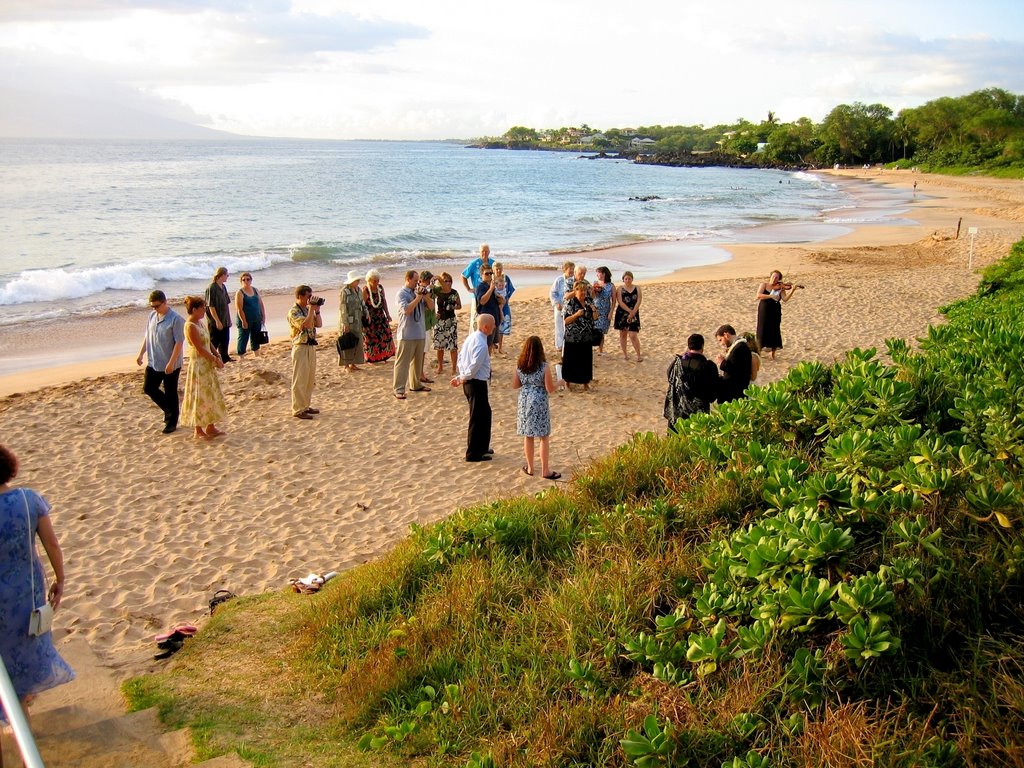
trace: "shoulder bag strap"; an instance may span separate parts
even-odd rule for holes
[[[27,553],[29,565],[31,589],[30,598],[34,608],[35,603],[34,588],[34,564],[32,555],[33,551],[33,531],[31,525],[30,514],[26,490],[22,488],[22,492],[28,535],[28,548]]]

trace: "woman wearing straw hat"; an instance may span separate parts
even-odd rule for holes
[[[349,333],[355,335],[358,340],[356,345],[339,351],[340,357],[339,364],[345,365],[347,370],[351,371],[358,370],[358,364],[364,363],[363,323],[367,312],[360,289],[359,283],[362,278],[358,271],[352,270],[347,273],[346,281],[341,290],[339,303],[340,311],[339,333],[344,334]]]

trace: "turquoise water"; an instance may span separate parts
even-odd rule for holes
[[[695,244],[744,241],[756,227],[824,224],[855,208],[849,188],[805,173],[727,169],[681,169],[584,158],[568,153],[479,150],[446,143],[265,140],[188,142],[0,141],[0,325],[139,304],[154,287],[176,297],[203,288],[219,265],[255,272],[255,283],[265,290],[283,289],[301,282],[337,286],[349,269],[461,268],[485,240],[508,269],[553,267],[563,259],[557,252],[652,240],[679,240]],[[645,265],[609,263],[614,273],[628,267],[643,275]],[[709,249],[694,249],[692,258],[718,260]],[[629,199],[656,195],[649,202]]]

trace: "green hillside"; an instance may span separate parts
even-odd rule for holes
[[[312,597],[281,593],[231,601],[178,656],[170,672],[134,680],[126,687],[136,707],[158,703],[169,721],[193,725],[204,756],[235,748],[258,765],[589,766],[1019,766],[1024,764],[1024,546],[1021,534],[1024,437],[1024,240],[987,271],[977,295],[946,308],[948,324],[932,328],[915,352],[903,340],[888,341],[888,366],[871,350],[853,350],[836,366],[799,363],[785,379],[679,425],[679,437],[641,434],[563,489],[477,507],[415,532],[388,556],[342,575]]]

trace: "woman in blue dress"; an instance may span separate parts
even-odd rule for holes
[[[494,271],[495,292],[499,298],[502,316],[498,325],[498,335],[497,350],[499,354],[505,354],[503,350],[503,339],[512,333],[512,317],[509,302],[516,289],[509,276],[504,273],[502,262],[493,263]]]
[[[525,339],[518,359],[512,387],[520,390],[517,411],[517,433],[524,437],[524,453],[527,462],[521,470],[528,475],[534,475],[534,444],[539,438],[542,475],[545,479],[556,480],[561,477],[560,473],[551,470],[549,464],[549,440],[551,429],[549,394],[556,392],[550,366],[546,361],[541,339],[535,335]]]
[[[50,631],[35,637],[29,634],[30,615],[47,600],[55,611],[59,606],[64,589],[64,569],[62,552],[49,516],[50,506],[42,496],[29,489],[11,488],[9,484],[18,474],[18,459],[9,449],[0,445],[0,656],[11,678],[16,694],[24,706],[38,693],[74,680],[74,672],[55,649]],[[54,573],[54,580],[46,590],[43,568],[34,543],[38,535]],[[0,708],[0,722],[8,722],[5,713]]]
[[[609,268],[605,266],[599,266],[596,271],[598,278],[593,287],[593,299],[598,311],[598,316],[595,322],[595,330],[601,333],[598,349],[600,355],[604,355],[604,346],[607,333],[611,325],[613,317],[613,300],[615,289]]]

